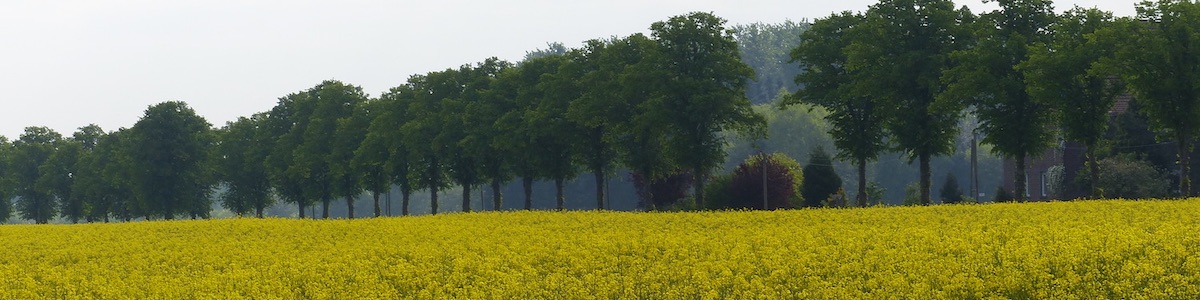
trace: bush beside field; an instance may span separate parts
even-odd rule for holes
[[[1175,201],[1108,201],[732,212],[668,213],[579,212],[519,212],[452,214],[422,217],[345,220],[248,219],[72,225],[0,225],[0,299],[68,298],[128,299],[257,298],[273,299],[436,298],[702,299],[859,298],[1184,298],[1200,298],[1200,199]]]

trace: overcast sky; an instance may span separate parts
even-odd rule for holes
[[[185,101],[217,128],[238,117],[268,110],[280,96],[312,87],[325,79],[335,79],[358,85],[373,97],[413,75],[453,67],[494,56],[511,61],[519,60],[527,50],[545,47],[547,42],[561,42],[574,48],[584,40],[646,32],[651,23],[693,11],[711,11],[734,24],[809,20],[844,10],[864,11],[874,0],[794,0],[764,1],[670,0],[545,1],[537,0],[491,1],[364,1],[104,0],[5,0],[0,3],[0,134],[15,140],[26,126],[47,126],[66,135],[93,122],[108,130],[132,126],[148,106],[167,100]],[[1058,1],[1059,10],[1075,5],[1105,9],[1119,15],[1133,15],[1133,0]],[[991,8],[977,0],[955,0],[977,12]]]

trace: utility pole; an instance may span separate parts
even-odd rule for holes
[[[760,156],[761,158],[760,163],[762,166],[762,184],[763,202],[763,206],[764,210],[769,210],[768,198],[767,177],[767,157],[764,153],[760,151]]]
[[[971,188],[972,198],[974,198],[976,202],[980,202],[979,184],[978,179],[977,156],[977,138],[978,134],[972,129],[971,154]]]

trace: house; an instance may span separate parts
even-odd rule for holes
[[[1051,199],[1073,199],[1083,197],[1087,191],[1079,191],[1072,189],[1073,185],[1065,185],[1062,191],[1057,191],[1058,195],[1053,195],[1054,175],[1052,169],[1057,166],[1062,166],[1063,182],[1075,182],[1076,175],[1084,168],[1086,160],[1085,147],[1081,144],[1071,141],[1060,140],[1057,145],[1036,156],[1031,156],[1026,159],[1026,183],[1027,199],[1031,201],[1047,201]],[[1004,159],[1001,185],[1005,190],[1011,192],[1015,191],[1015,183],[1016,165],[1013,159]],[[1126,94],[1117,97],[1109,111],[1110,119],[1128,112],[1133,99],[1131,95]]]

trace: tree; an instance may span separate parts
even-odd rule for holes
[[[1191,152],[1197,132],[1200,128],[1200,73],[1200,23],[1200,3],[1175,0],[1162,0],[1154,2],[1145,1],[1137,5],[1138,21],[1124,20],[1117,23],[1112,30],[1101,37],[1123,42],[1117,47],[1115,58],[1106,61],[1128,86],[1142,106],[1143,112],[1149,117],[1151,127],[1162,136],[1170,137],[1176,142],[1180,172],[1180,192],[1184,197],[1192,195],[1191,178]]]
[[[128,130],[123,129],[105,134],[98,126],[90,126],[76,133],[76,139],[84,141],[85,149],[89,143],[94,145],[94,149],[83,153],[79,160],[77,178],[73,181],[72,194],[83,202],[87,222],[108,221],[113,217],[127,221],[139,213],[134,207],[130,199],[134,197],[129,155],[127,144]],[[80,133],[90,132],[95,137],[81,138]]]
[[[655,66],[663,71],[666,79],[656,91],[657,109],[671,112],[662,114],[669,130],[668,141],[670,152],[680,164],[690,168],[693,176],[694,195],[697,207],[703,207],[703,188],[708,172],[723,161],[724,138],[717,133],[728,130],[751,134],[757,132],[761,135],[765,120],[753,112],[750,102],[744,94],[748,80],[754,76],[753,70],[741,61],[733,32],[723,27],[726,21],[709,13],[695,12],[652,24],[651,31],[660,51]]]
[[[801,37],[803,43],[791,52],[792,60],[798,61],[806,71],[796,76],[794,81],[804,87],[780,103],[782,107],[803,103],[819,106],[829,111],[825,118],[832,126],[829,132],[838,150],[838,158],[852,160],[858,167],[858,187],[857,202],[860,207],[865,207],[868,202],[866,167],[868,162],[876,159],[887,146],[883,130],[884,116],[878,104],[869,97],[857,92],[855,86],[865,84],[854,80],[863,80],[863,75],[852,73],[847,66],[848,60],[846,50],[854,41],[855,37],[852,33],[865,20],[863,15],[845,12],[817,20]]]
[[[581,55],[577,50],[567,54],[540,58],[546,61],[548,70],[540,76],[537,87],[541,92],[541,96],[536,101],[536,107],[526,111],[526,125],[533,133],[533,144],[539,145],[537,154],[539,158],[537,162],[545,177],[554,181],[556,193],[556,209],[565,210],[565,200],[564,187],[565,181],[574,177],[578,174],[575,151],[580,142],[583,129],[576,123],[571,122],[567,116],[571,100],[579,99],[582,88],[578,83],[583,71],[582,64],[572,62]]]
[[[82,142],[71,139],[63,139],[54,146],[55,150],[43,164],[39,166],[39,176],[34,184],[34,188],[45,194],[54,198],[58,203],[59,213],[73,223],[77,223],[84,217],[83,204],[81,200],[73,195],[72,185],[78,173],[77,167],[78,161],[84,150]]]
[[[10,174],[12,171],[10,167],[11,161],[9,157],[13,154],[13,145],[6,137],[0,136],[0,223],[5,223],[11,218],[13,210],[13,202],[14,188]]]
[[[1077,179],[1094,178],[1100,178],[1097,182],[1091,184],[1101,191],[1101,197],[1116,199],[1148,199],[1165,197],[1169,195],[1170,181],[1158,170],[1151,164],[1132,155],[1119,155],[1099,160],[1101,173],[1097,176],[1082,176]],[[1090,170],[1083,170],[1082,173],[1090,172]]]
[[[223,183],[227,189],[221,197],[221,205],[240,216],[252,213],[257,217],[262,219],[265,208],[273,204],[274,199],[271,195],[269,176],[264,162],[270,153],[274,138],[267,135],[266,124],[269,115],[259,113],[248,118],[240,117],[236,121],[228,122],[225,127],[217,131],[217,142],[214,146],[214,171],[219,181]]]
[[[969,36],[963,24],[970,21],[971,13],[965,9],[955,10],[950,0],[883,0],[869,9],[864,16],[864,20],[851,45],[846,48],[848,69],[856,75],[854,90],[876,101],[886,119],[884,126],[898,150],[919,163],[919,201],[923,204],[930,204],[930,162],[933,156],[951,153],[962,106],[957,99],[936,96],[946,88],[941,78],[943,73],[951,64],[950,53],[964,47],[964,38]]]
[[[373,153],[384,157],[364,158],[360,163],[383,162],[383,167],[389,179],[387,185],[396,184],[402,195],[402,215],[408,215],[411,192],[418,186],[419,182],[414,179],[416,175],[412,166],[414,159],[411,152],[412,147],[408,146],[403,129],[408,118],[408,108],[416,93],[411,84],[405,84],[393,88],[381,95],[379,101],[383,111],[373,119],[366,138],[362,147],[372,147],[377,144],[386,147],[387,151],[383,153],[371,151],[358,154],[356,158]],[[368,188],[380,186],[375,184],[366,183]]]
[[[1113,21],[1111,13],[1094,9],[1084,9],[1077,7],[1060,16],[1050,29],[1053,34],[1052,39],[1043,45],[1031,46],[1028,59],[1019,66],[1027,79],[1027,92],[1034,101],[1047,104],[1054,109],[1053,119],[1056,119],[1066,139],[1078,142],[1085,146],[1092,182],[1097,182],[1099,174],[1097,152],[1098,145],[1107,130],[1109,111],[1115,99],[1123,90],[1123,85],[1113,79],[1114,75],[1100,64],[1102,60],[1111,59],[1115,45],[1110,41],[1095,37],[1098,32],[1109,29]],[[1093,186],[1088,189],[1091,197],[1099,197],[1099,191]]]
[[[730,188],[733,194],[738,196],[732,203],[734,208],[758,209],[769,209],[792,208],[811,201],[801,193],[802,188],[807,182],[806,173],[795,160],[781,153],[768,154],[761,154],[750,157],[734,170]],[[820,205],[823,198],[816,201],[816,206]],[[764,207],[764,192],[766,192],[766,202]]]
[[[963,201],[963,195],[957,180],[953,173],[948,173],[940,193],[941,199],[942,202],[948,204],[955,204]]]
[[[313,204],[312,200],[304,195],[303,186],[305,185],[303,173],[292,171],[296,161],[295,153],[297,148],[304,140],[304,131],[308,124],[309,117],[312,113],[314,100],[308,93],[298,92],[279,98],[277,104],[269,111],[264,125],[266,135],[274,138],[271,149],[264,163],[274,192],[286,202],[297,204],[299,218],[305,218],[305,208]]]
[[[42,165],[49,160],[62,140],[62,136],[51,129],[44,127],[27,127],[18,140],[14,141],[12,151],[8,163],[10,170],[9,176],[14,188],[14,193],[17,198],[15,208],[23,219],[33,220],[36,224],[45,224],[57,214],[59,208],[53,196],[42,189],[36,188],[36,183],[42,176]]]
[[[516,109],[515,97],[512,93],[511,84],[498,83],[509,68],[514,68],[511,63],[494,58],[490,58],[474,67],[464,98],[468,101],[463,117],[466,128],[466,136],[460,144],[472,155],[477,158],[481,175],[491,182],[492,210],[501,210],[503,198],[501,190],[502,184],[510,180],[513,176],[511,168],[513,154],[503,147],[498,140],[505,136],[498,123],[505,113]]]
[[[1039,101],[1027,92],[1027,87],[1033,83],[1017,68],[1018,64],[1029,59],[1030,46],[1047,43],[1050,38],[1049,27],[1056,20],[1050,1],[1040,0],[1025,1],[999,1],[1000,10],[983,14],[978,21],[977,43],[969,48],[955,52],[953,56],[957,65],[946,72],[945,79],[950,83],[945,93],[940,95],[946,103],[970,98],[981,123],[978,131],[985,135],[982,142],[993,145],[993,152],[1015,160],[1015,194],[1019,202],[1024,200],[1026,182],[1026,157],[1040,153],[1049,147],[1052,135],[1050,124],[1052,120],[1048,103]]]
[[[504,114],[496,123],[505,133],[505,137],[497,143],[499,148],[513,154],[511,166],[515,176],[521,177],[524,193],[524,209],[532,209],[532,184],[534,180],[544,178],[554,179],[563,173],[564,158],[570,167],[570,140],[559,140],[563,128],[551,127],[563,124],[565,120],[560,112],[554,112],[559,107],[554,101],[562,98],[548,98],[548,93],[558,93],[550,83],[543,84],[543,80],[550,80],[548,74],[554,74],[565,60],[561,54],[548,54],[546,55],[530,55],[510,71],[500,75],[494,90],[514,97],[515,101],[514,109]],[[562,185],[556,179],[556,191]]]
[[[438,139],[439,133],[443,126],[443,116],[440,105],[447,91],[437,88],[439,82],[446,82],[448,74],[453,69],[441,72],[432,72],[426,75],[416,75],[409,78],[407,85],[413,92],[406,111],[408,117],[401,129],[404,145],[407,145],[410,165],[414,170],[416,187],[428,189],[430,193],[431,214],[438,213],[438,191],[449,186],[446,171],[445,155],[450,145],[443,139]]]
[[[589,40],[583,48],[573,52],[571,63],[578,66],[570,69],[580,72],[576,79],[581,89],[579,97],[570,102],[566,112],[567,118],[578,127],[581,136],[574,145],[577,147],[574,153],[584,166],[591,171],[595,180],[597,209],[604,209],[606,201],[605,193],[606,177],[614,168],[617,157],[615,128],[623,120],[620,96],[612,92],[621,90],[620,77],[627,63],[613,58],[612,53],[620,41]]]
[[[806,69],[790,59],[789,54],[795,48],[803,44],[804,36],[810,25],[805,23],[797,23],[790,20],[776,24],[755,23],[732,26],[735,39],[738,43],[741,60],[753,69],[757,77],[748,83],[746,90],[747,96],[753,104],[765,104],[773,102],[781,93],[794,93],[801,85],[792,80],[797,76],[804,73]]]
[[[177,215],[187,215],[194,219],[208,216],[211,204],[209,198],[213,182],[208,159],[213,140],[211,125],[184,102],[168,101],[148,107],[143,116],[130,130],[130,153],[132,172],[132,180],[137,204],[147,218],[158,217],[170,220]]]
[[[355,153],[360,149],[367,134],[371,120],[375,115],[370,102],[364,98],[354,99],[344,103],[346,105],[353,105],[349,114],[338,117],[335,131],[332,137],[331,151],[326,158],[330,168],[330,175],[333,182],[331,191],[334,197],[342,197],[346,200],[348,218],[354,218],[354,197],[362,193],[364,187],[362,183],[363,174],[369,171],[354,163]],[[376,215],[378,215],[378,193],[374,193],[375,209]]]
[[[842,181],[834,169],[832,160],[823,148],[819,147],[811,153],[807,166],[803,167],[804,180],[800,190],[803,200],[803,205],[809,207],[818,207],[832,195],[838,192],[842,187]]]
[[[391,109],[394,105],[394,100],[381,96],[380,99],[370,101],[363,104],[373,117],[369,119],[363,140],[354,151],[351,163],[353,169],[358,171],[358,180],[363,188],[371,192],[374,203],[374,217],[381,217],[380,194],[389,191],[392,183],[391,177],[388,171],[388,161],[391,156],[392,142],[394,133],[393,129],[398,127],[393,119]]]
[[[327,80],[305,92],[312,108],[302,129],[294,126],[295,133],[301,136],[300,142],[295,147],[293,162],[286,171],[302,183],[300,189],[305,198],[322,201],[322,218],[329,218],[329,205],[335,195],[335,183],[340,180],[349,180],[346,175],[335,179],[334,166],[347,166],[352,155],[346,154],[348,147],[335,148],[335,137],[337,133],[338,120],[351,116],[355,107],[367,98],[360,87],[350,85],[334,80]],[[304,114],[296,117],[305,118]]]

